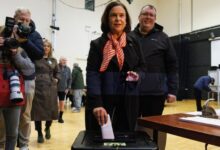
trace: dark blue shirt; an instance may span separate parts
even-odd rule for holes
[[[209,76],[202,76],[198,79],[197,80],[194,85],[194,89],[195,88],[199,90],[211,91],[210,87],[209,86],[210,82],[211,84],[211,77]]]

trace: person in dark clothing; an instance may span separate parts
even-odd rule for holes
[[[137,39],[141,45],[145,61],[145,68],[147,68],[145,72],[145,76],[144,81],[143,79],[141,83],[140,96],[140,116],[145,116],[160,115],[163,113],[165,98],[168,102],[172,102],[176,100],[177,89],[178,87],[178,73],[177,75],[178,70],[177,59],[175,51],[171,42],[168,37],[163,31],[163,27],[155,23],[156,19],[156,9],[151,5],[145,5],[141,10],[139,17],[139,23],[135,29],[130,34]]]
[[[172,44],[169,38],[163,31],[163,27],[156,23],[156,8],[151,5],[145,5],[141,10],[139,16],[139,24],[135,28],[130,34],[139,41],[142,49],[145,61],[145,78],[141,81],[140,96],[140,106],[139,117],[151,116],[156,115],[160,115],[163,113],[165,100],[168,102],[172,102],[176,101],[176,97],[178,86],[178,65],[176,53]]]
[[[215,79],[209,76],[202,76],[198,78],[194,84],[194,93],[196,101],[196,103],[197,111],[201,111],[202,109],[201,103],[202,95],[202,91],[212,92],[211,88],[208,86],[211,84],[213,85],[215,81]]]
[[[143,65],[144,61],[141,52],[140,48],[136,40],[127,35],[131,28],[130,19],[127,9],[121,2],[116,1],[108,4],[102,16],[101,23],[101,29],[103,32],[102,36],[95,40],[91,41],[86,70],[87,92],[88,97],[86,105],[86,130],[93,130],[100,131],[100,125],[104,125],[107,121],[108,113],[112,121],[113,131],[134,131],[135,126],[138,113],[138,87],[141,76],[141,72],[139,72],[139,68]]]
[[[83,77],[82,70],[79,66],[78,63],[74,63],[72,73],[72,81],[71,90],[73,90],[73,96],[74,98],[72,103],[74,103],[74,107],[72,107],[72,112],[80,112],[82,100],[83,90],[85,86],[84,83]]]

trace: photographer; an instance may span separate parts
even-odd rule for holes
[[[31,19],[31,14],[29,10],[27,9],[21,8],[23,9],[17,9],[14,16],[15,24],[16,30],[15,28],[14,34],[15,38],[19,41],[21,48],[26,52],[28,56],[31,60],[33,62],[42,58],[44,54],[43,43],[42,38],[38,32],[36,30],[34,22]],[[31,131],[31,119],[30,115],[31,111],[35,88],[35,71],[34,73],[24,77],[25,83],[25,98],[26,102],[22,109],[20,120],[18,141],[18,145],[20,148],[22,150],[28,149],[28,145]],[[0,133],[0,142],[2,141],[3,137],[2,133]],[[0,125],[1,127],[1,122]]]
[[[17,33],[17,38],[21,40],[21,46],[25,51],[28,55],[32,62],[36,62],[34,61],[43,58],[44,53],[43,42],[42,38],[39,33],[34,29],[36,29],[35,24],[31,19],[31,12],[27,9],[21,8],[23,9],[17,9],[14,16],[16,23],[22,23],[30,27],[30,32],[27,37],[26,40],[22,41],[23,39],[21,35],[20,37]],[[27,78],[25,78],[25,93],[26,103],[24,107],[23,105],[19,128],[19,137],[18,144],[21,150],[22,149],[28,149],[28,145],[31,131],[31,111],[35,88],[35,74],[32,75]]]
[[[34,65],[26,54],[23,50],[19,45],[17,41],[14,37],[15,29],[9,37],[5,37],[5,29],[2,27],[0,27],[0,80],[1,84],[6,85],[1,87],[0,94],[0,118],[1,126],[3,123],[5,130],[1,130],[1,135],[6,135],[6,139],[4,143],[0,143],[0,145],[5,145],[5,150],[14,150],[16,144],[18,133],[19,122],[21,110],[21,106],[25,104],[24,97],[24,83],[22,79],[26,76],[28,76],[34,73],[35,69]]]

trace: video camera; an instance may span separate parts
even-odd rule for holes
[[[19,36],[19,37],[23,38],[27,38],[27,37],[30,33],[31,32],[31,28],[30,26],[20,22],[16,23],[15,19],[10,17],[6,17],[5,26],[5,36],[7,37],[11,36],[11,35],[13,31],[14,26],[17,25],[17,33]]]
[[[17,26],[17,33],[20,38],[26,39],[28,35],[29,35],[31,31],[31,27],[28,25],[21,23],[22,22],[16,23],[15,19],[10,17],[6,17],[5,24],[4,34],[3,34],[5,38],[4,47],[8,49],[18,48],[19,46],[19,41],[14,38],[12,38],[10,37],[13,31],[14,26]]]

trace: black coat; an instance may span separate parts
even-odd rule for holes
[[[142,50],[144,59],[145,59],[145,67],[143,67],[148,69],[146,70],[145,71],[145,77],[143,81],[142,79],[140,94],[143,95],[166,95],[167,93],[176,95],[177,94],[178,84],[178,63],[176,53],[174,48],[169,38],[163,31],[163,27],[157,24],[155,24],[154,28],[146,35],[142,35],[139,30],[139,25],[129,34],[134,38],[138,40]]]
[[[128,36],[127,37],[127,45],[123,48],[124,54],[124,62],[123,67],[121,71],[119,71],[118,63],[115,55],[110,62],[108,67],[106,71],[101,73],[99,70],[102,62],[103,56],[103,49],[108,39],[106,35],[102,35],[101,37],[91,42],[86,71],[87,71],[86,77],[88,93],[87,108],[92,109],[96,107],[104,107],[112,118],[113,109],[116,108],[114,113],[119,113],[113,117],[113,128],[115,124],[120,124],[119,118],[120,115],[124,114],[124,116],[120,116],[126,118],[128,123],[126,128],[129,130],[133,130],[136,122],[139,102],[138,101],[138,86],[140,82],[129,82],[125,81],[127,71],[137,71],[141,76],[141,72],[139,72],[144,63],[144,59],[142,57],[141,51],[138,44],[135,40]]]

